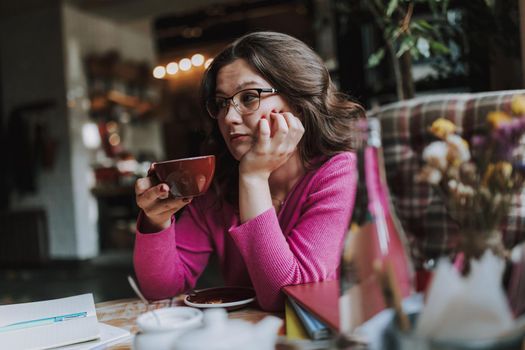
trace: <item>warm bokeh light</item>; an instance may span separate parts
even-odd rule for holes
[[[191,36],[196,38],[197,37],[203,36],[202,35],[202,28],[198,27],[195,27],[191,29]]]
[[[89,122],[91,123],[87,123],[82,126],[82,136],[83,142],[86,148],[91,149],[95,149],[99,147],[100,147],[101,141],[99,130],[96,124]]]
[[[213,60],[213,58],[209,58],[209,60],[208,58],[204,64],[204,67],[207,69],[211,64]]]
[[[203,55],[199,53],[191,55],[191,59],[186,57],[181,59],[178,63],[173,61],[174,62],[170,62],[165,66],[158,66],[154,68],[153,73],[154,77],[158,79],[166,78],[166,75],[174,75],[181,71],[187,72],[194,68],[200,67],[204,65],[205,69],[209,66],[213,59],[208,59]]]
[[[194,66],[201,66],[204,62],[204,56],[201,54],[194,54],[191,58],[191,62],[193,65]]]
[[[153,72],[153,76],[158,79],[160,79],[164,78],[166,74],[166,70],[165,67],[161,66],[158,66],[154,68]]]
[[[179,68],[184,71],[189,71],[187,70],[191,69],[192,64],[191,60],[187,58],[183,58],[179,63]]]
[[[114,121],[110,121],[106,123],[106,129],[109,133],[113,133],[117,131],[118,127],[118,124]]]
[[[120,141],[120,136],[117,134],[113,134],[109,137],[109,141],[110,145],[115,146],[119,145],[121,140]]]
[[[170,62],[166,67],[166,72],[171,75],[173,75],[177,73],[179,69],[179,67],[177,63],[175,62]]]

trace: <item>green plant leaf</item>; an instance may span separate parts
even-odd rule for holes
[[[378,65],[382,60],[384,58],[385,52],[384,48],[381,48],[369,56],[367,64],[367,68],[372,68]]]
[[[495,6],[495,0],[485,0],[485,2],[488,7],[493,9]]]
[[[431,31],[421,26],[418,23],[412,22],[410,24],[410,33],[411,33],[415,35],[425,36],[429,36],[433,33]]]
[[[433,52],[441,54],[446,54],[450,52],[450,49],[444,44],[438,41],[434,40],[429,40],[430,46]]]
[[[411,47],[409,53],[410,51],[411,56],[416,60],[422,55],[418,48],[416,46],[412,46],[414,47]]]
[[[393,26],[388,26],[385,30],[385,39],[387,39],[390,41],[394,41],[398,40],[402,33],[403,33],[400,27],[396,25],[391,25]]]
[[[418,26],[422,29],[430,31],[434,31],[434,27],[426,20],[420,19],[421,20],[417,20],[413,21],[413,24]]]
[[[399,48],[396,53],[397,58],[398,57],[401,57],[405,52],[409,50],[413,47],[415,46],[415,38],[410,35],[406,35],[403,39]]]
[[[386,15],[389,17],[391,17],[393,13],[396,9],[398,6],[399,1],[397,0],[390,0],[387,8]]]

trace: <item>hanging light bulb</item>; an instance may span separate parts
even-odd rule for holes
[[[202,54],[196,53],[198,54],[194,54],[191,58],[191,63],[196,67],[203,65],[204,61],[204,57]]]
[[[191,69],[192,64],[191,60],[187,58],[183,58],[179,63],[179,68],[183,71],[187,71]]]
[[[175,62],[171,62],[166,66],[166,70],[167,74],[172,75],[176,74],[178,72],[179,68],[178,64]]]
[[[164,78],[166,74],[166,70],[164,66],[156,66],[153,71],[153,75],[156,79],[160,79]]]

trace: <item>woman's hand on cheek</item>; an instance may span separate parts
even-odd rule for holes
[[[302,123],[299,118],[295,117],[292,113],[288,112],[281,112],[282,116],[283,116],[287,126],[288,130],[285,140],[283,145],[285,150],[286,150],[291,154],[296,150],[297,146],[301,139],[305,131]],[[277,132],[280,130],[279,128]]]
[[[257,138],[253,146],[243,157],[240,162],[240,172],[246,175],[255,175],[268,178],[271,173],[285,163],[295,151],[300,140],[304,132],[304,127],[299,119],[289,112],[272,112],[269,117],[260,118]]]

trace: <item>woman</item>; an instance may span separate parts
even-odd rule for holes
[[[364,116],[362,107],[336,91],[322,60],[304,43],[288,35],[271,32],[255,32],[240,38],[224,49],[214,60],[206,72],[202,84],[203,100],[211,117],[216,120],[215,132],[221,135],[218,139],[217,168],[213,190],[198,198],[166,199],[169,189],[166,184],[153,185],[149,178],[139,179],[136,184],[137,203],[142,210],[138,223],[134,255],[135,270],[144,294],[153,299],[170,297],[192,288],[205,267],[210,253],[216,252],[227,285],[253,286],[260,306],[266,310],[283,310],[283,297],[280,291],[286,285],[336,279],[342,243],[353,207],[357,177],[355,157],[350,148],[351,125],[356,118]],[[187,205],[184,211],[177,220],[173,215]]]

